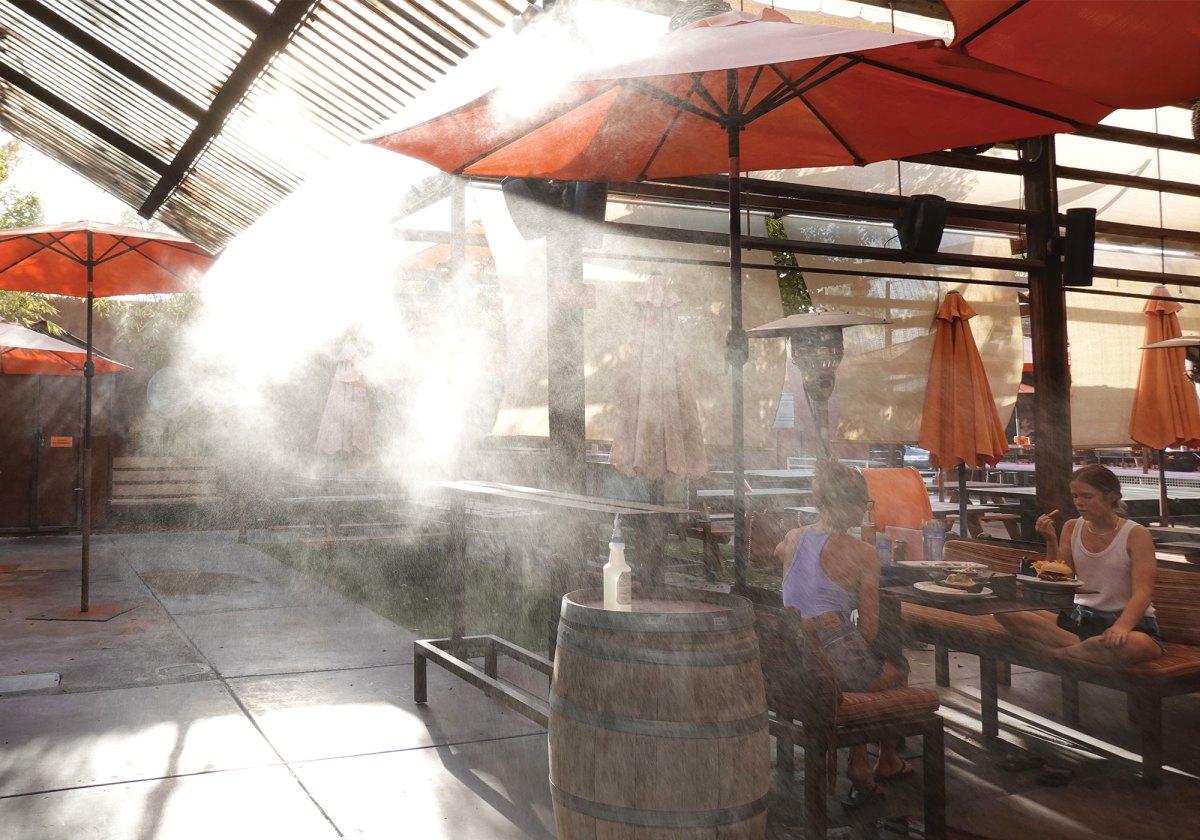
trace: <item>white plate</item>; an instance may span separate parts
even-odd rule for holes
[[[986,597],[992,594],[992,589],[985,587],[980,592],[966,592],[961,589],[940,585],[930,581],[921,581],[913,584],[915,588],[921,591],[932,595],[959,598],[979,598]]]
[[[1017,575],[1017,580],[1024,584],[1034,588],[1057,589],[1077,589],[1083,587],[1084,583],[1076,579],[1072,580],[1058,581],[1047,581],[1033,576],[1023,575]]]
[[[895,565],[916,568],[960,569],[965,570],[982,570],[987,568],[985,564],[967,561],[938,561],[912,560],[910,561],[898,561]]]

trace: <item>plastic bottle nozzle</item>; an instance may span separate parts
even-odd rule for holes
[[[614,518],[614,526],[612,536],[610,542],[623,542],[619,523],[620,515],[615,513]]]

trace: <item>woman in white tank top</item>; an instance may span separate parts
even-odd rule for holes
[[[1114,664],[1128,664],[1153,659],[1163,652],[1151,601],[1156,575],[1156,560],[1152,538],[1146,528],[1118,515],[1124,510],[1119,481],[1111,471],[1100,465],[1091,465],[1074,472],[1069,488],[1080,517],[1065,522],[1060,542],[1050,515],[1039,516],[1035,527],[1046,541],[1046,559],[1070,565],[1088,592],[1076,594],[1074,610],[998,614],[996,618],[1011,633],[1077,658]]]

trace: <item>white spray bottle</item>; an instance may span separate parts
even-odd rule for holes
[[[614,517],[614,527],[609,546],[610,550],[608,561],[603,568],[603,586],[604,606],[605,610],[632,611],[631,592],[631,571],[624,557],[625,548],[620,529],[619,514]]]

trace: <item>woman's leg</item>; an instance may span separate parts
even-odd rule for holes
[[[1156,658],[1162,654],[1162,650],[1152,637],[1140,631],[1130,631],[1123,646],[1110,648],[1104,645],[1100,636],[1092,637],[1062,650],[1063,654],[1087,661],[1113,665],[1130,665]]]
[[[1031,611],[1027,612],[1000,613],[995,615],[996,620],[1012,635],[1052,648],[1064,648],[1080,644],[1079,637],[1057,625],[1057,614],[1045,611]]]
[[[878,744],[878,757],[873,772],[873,777],[881,777],[896,776],[904,771],[905,761],[898,756],[896,740],[885,740]],[[870,690],[878,691],[907,685],[907,671],[890,660],[885,660],[880,675],[872,682]]]

